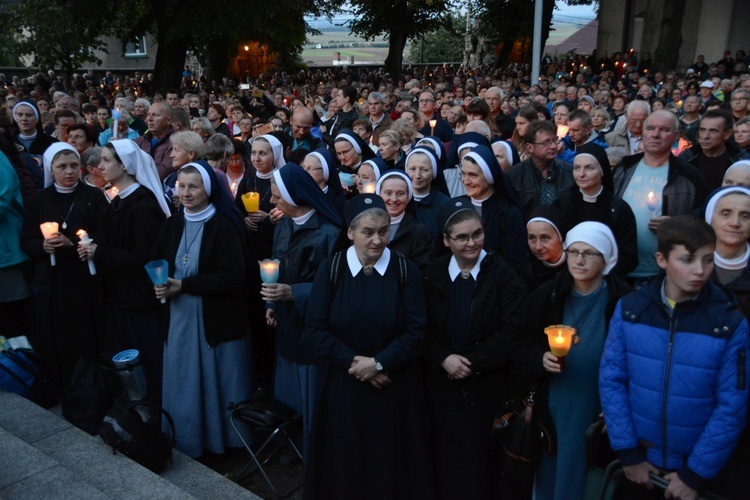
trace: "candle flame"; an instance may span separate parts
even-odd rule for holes
[[[76,234],[77,236],[82,239],[83,237],[83,235],[87,234],[85,230],[81,229],[76,232]]]
[[[652,191],[648,193],[648,198],[650,202],[653,199],[654,195],[654,193]]]

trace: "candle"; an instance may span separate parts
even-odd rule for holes
[[[167,261],[162,259],[162,260],[151,261],[144,266],[147,272],[149,277],[154,285],[165,285],[168,281],[168,277],[169,269]],[[166,298],[162,297],[160,301],[164,305],[166,302]]]
[[[434,130],[437,123],[437,121],[436,119],[432,119],[428,121],[431,128],[431,135],[434,135]]]
[[[557,136],[559,139],[563,139],[568,133],[569,129],[569,127],[565,125],[558,125],[557,130]]]
[[[363,192],[364,193],[374,194],[376,190],[376,183],[372,182],[365,182],[362,184]]]
[[[247,212],[251,213],[259,211],[259,207],[260,197],[259,193],[255,192],[248,192],[243,194],[241,198],[244,206]]]
[[[84,229],[82,229],[76,232],[80,239],[80,244],[84,245],[88,245],[94,241],[92,240]],[[95,264],[93,260],[87,259],[90,275],[96,275],[97,271],[96,270]]]
[[[652,217],[655,216],[655,212],[657,208],[658,204],[658,201],[655,196],[653,190],[648,193],[647,201],[647,205],[648,209],[652,212]]]
[[[548,337],[548,341],[552,354],[558,358],[561,369],[565,369],[565,359],[571,347],[573,337],[576,332],[575,328],[565,325],[551,325],[545,328],[545,333]]]
[[[53,237],[59,231],[59,226],[57,222],[46,222],[39,225],[45,240]],[[50,262],[51,266],[56,266],[56,257],[54,252],[50,254]]]
[[[278,279],[279,269],[279,265],[280,261],[277,259],[265,259],[262,261],[258,261],[260,268],[260,272],[263,283],[271,284],[276,283]]]

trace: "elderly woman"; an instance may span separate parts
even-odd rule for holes
[[[129,127],[129,124],[132,118],[129,112],[122,110],[121,115],[116,124],[117,135],[115,138],[113,131],[114,119],[109,119],[108,122],[109,127],[99,134],[98,142],[100,146],[103,146],[112,140],[119,139],[126,139],[134,140],[139,137],[138,132]]]
[[[462,182],[470,202],[481,215],[486,234],[485,248],[495,251],[508,260],[519,273],[526,264],[527,254],[525,233],[522,213],[514,194],[491,149],[484,145],[478,145],[465,155],[461,161]]]
[[[245,220],[246,225],[250,231],[258,231],[262,223],[269,215],[274,206],[271,202],[271,182],[272,172],[285,164],[283,153],[283,145],[277,138],[269,134],[259,136],[253,140],[251,154],[251,163],[255,170],[255,175],[245,176],[238,188],[235,203],[244,212],[244,206],[241,198],[244,193],[255,192],[259,194],[259,210],[248,214]]]
[[[272,257],[280,261],[278,282],[273,284],[263,284],[261,294],[267,303],[266,318],[269,327],[276,327],[276,350],[277,354],[274,387],[274,396],[303,415],[305,452],[309,452],[309,439],[314,406],[318,369],[316,365],[318,360],[300,340],[304,325],[304,315],[317,269],[331,254],[338,237],[343,220],[324,193],[316,187],[315,181],[298,165],[290,163],[274,172],[272,180],[272,202],[286,216],[277,223],[275,230]]]
[[[517,156],[517,152],[514,156],[513,146],[507,141],[497,139],[490,144],[495,157],[500,165],[503,173],[507,172],[515,162],[513,158]]]
[[[24,151],[33,157],[41,164],[43,154],[50,145],[57,141],[43,132],[42,122],[40,113],[34,102],[23,100],[15,104],[12,111],[13,120],[17,128],[16,140],[24,149]]]
[[[389,170],[386,163],[380,158],[373,158],[362,163],[358,172],[356,182],[357,188],[360,193],[371,193],[375,191],[377,183],[383,173]]]
[[[35,291],[36,302],[35,317],[37,321],[35,346],[49,365],[55,377],[65,387],[69,382],[79,356],[94,362],[104,346],[97,334],[103,334],[102,325],[95,323],[95,310],[101,294],[99,280],[90,275],[87,263],[77,257],[76,246],[80,240],[76,233],[83,228],[94,241],[103,241],[107,203],[101,190],[80,181],[81,162],[78,152],[69,144],[57,142],[44,153],[45,189],[36,193],[27,204],[21,238],[21,249],[33,259],[32,287]],[[46,222],[58,222],[58,231],[46,240],[39,226]],[[49,256],[54,254],[56,262],[53,268]]]
[[[612,192],[611,170],[601,163],[608,160],[603,155],[599,157],[586,153],[580,153],[574,158],[573,177],[580,190],[563,192],[556,202],[564,215],[567,222],[572,226],[584,221],[598,221],[608,226],[616,237],[619,249],[619,259],[615,270],[623,276],[627,276],[638,265],[637,234],[635,219],[631,207],[621,198]]]
[[[735,140],[740,148],[746,152],[750,153],[750,116],[746,116],[736,121],[734,129],[734,136]]]
[[[729,167],[725,173],[723,178],[722,187],[731,186],[741,186],[750,187],[750,160],[741,160],[736,162]]]
[[[360,136],[349,129],[343,129],[336,137],[334,143],[334,147],[338,159],[340,163],[340,168],[341,172],[349,174],[356,174],[360,166],[363,161],[375,157],[375,155],[371,148],[362,140]]]
[[[335,160],[327,148],[322,147],[306,155],[302,164],[302,166],[311,176],[320,189],[324,192],[339,214],[343,214],[343,209],[345,202],[345,197],[338,174],[338,169]]]
[[[192,457],[199,457],[206,451],[221,454],[229,447],[238,447],[243,444],[232,431],[226,406],[228,401],[242,401],[252,393],[251,373],[246,342],[247,318],[245,312],[245,273],[244,228],[239,213],[213,171],[205,161],[187,163],[179,169],[179,197],[184,210],[169,219],[159,233],[153,253],[154,257],[168,261],[170,278],[166,284],[154,286],[156,299],[168,298],[165,344],[164,349],[163,406],[171,414],[177,430],[177,449]]]
[[[586,428],[596,420],[601,412],[598,394],[598,378],[599,364],[610,318],[620,297],[628,292],[628,286],[615,274],[611,273],[617,262],[618,255],[617,244],[610,228],[598,222],[588,221],[571,228],[566,237],[567,269],[529,295],[523,303],[512,327],[516,341],[510,344],[514,361],[528,372],[534,381],[537,414],[550,434],[553,452],[544,454],[537,471],[534,486],[534,497],[540,499],[562,499],[582,498],[587,474],[585,443]],[[561,367],[561,360],[551,353],[544,330],[547,325],[568,324],[575,328],[580,342],[572,348],[566,358],[564,371]]]
[[[523,298],[521,282],[510,264],[499,255],[483,250],[484,233],[480,217],[469,203],[458,201],[446,205],[439,213],[439,223],[444,245],[451,252],[431,263],[425,271],[425,293],[428,310],[432,312],[428,317],[427,340],[423,356],[427,363],[426,380],[431,419],[432,451],[436,464],[436,490],[440,499],[468,498],[477,499],[490,498],[490,434],[494,417],[500,409],[499,404],[508,398],[508,367],[511,359],[506,348],[507,326]]]
[[[161,398],[162,341],[159,331],[159,305],[143,267],[150,259],[152,250],[162,223],[171,213],[163,193],[154,160],[129,139],[110,141],[102,150],[100,168],[105,180],[117,188],[118,194],[108,207],[105,222],[105,236],[102,241],[78,245],[78,253],[82,260],[92,259],[103,275],[105,308],[107,317],[107,351],[117,352],[134,347],[140,351],[147,374],[150,401],[158,404]]]
[[[411,119],[412,113],[406,113],[401,116],[403,117],[394,121],[391,127],[399,136],[400,138],[401,149],[404,154],[408,154],[418,141],[423,138],[422,134],[418,132],[418,130],[414,124],[415,120]]]
[[[371,498],[434,499],[423,385],[418,361],[424,340],[426,316],[421,275],[415,264],[388,249],[390,218],[381,197],[365,193],[350,200],[345,207],[344,216],[348,226],[347,236],[354,243],[348,250],[336,254],[320,266],[313,284],[305,318],[304,340],[322,360],[316,416],[310,460],[306,468],[305,498],[348,499],[364,496]],[[368,297],[368,307],[362,307],[362,297]]]
[[[387,210],[390,216],[390,230],[388,246],[392,251],[399,252],[415,263],[422,269],[432,260],[435,247],[434,241],[429,231],[415,216],[411,211],[407,211],[407,207],[413,199],[413,189],[410,178],[402,171],[391,170],[382,174],[376,185],[376,193],[383,198]]]
[[[172,145],[172,149],[170,155],[172,162],[173,171],[164,179],[163,184],[164,191],[169,194],[175,207],[179,208],[179,198],[177,180],[180,168],[189,163],[204,158],[205,152],[205,147],[204,142],[197,133],[190,131],[181,131],[172,134],[170,138]]]
[[[406,159],[406,173],[411,180],[413,191],[413,198],[416,210],[417,219],[429,230],[436,242],[441,238],[441,232],[438,226],[438,215],[442,207],[451,200],[447,195],[437,190],[435,186],[437,182],[439,170],[438,165],[438,159],[433,149],[425,146],[417,146],[409,154]]]
[[[526,225],[527,241],[531,256],[525,269],[524,277],[529,292],[535,290],[542,284],[554,278],[557,274],[566,269],[566,255],[563,249],[564,241],[569,225],[559,208],[551,205],[541,205],[531,212],[529,220]]]
[[[599,134],[599,138],[603,140],[605,134],[611,131],[611,127],[612,121],[608,112],[603,106],[595,106],[590,113],[592,126],[593,130]]]
[[[81,157],[85,151],[96,144],[98,135],[92,127],[85,123],[76,123],[68,128],[68,144],[72,145]]]
[[[200,135],[204,143],[208,138],[216,133],[208,118],[204,117],[198,117],[191,120],[191,130],[196,133]]]

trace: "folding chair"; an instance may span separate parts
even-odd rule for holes
[[[300,425],[302,418],[300,414],[277,400],[271,395],[259,388],[248,400],[238,403],[230,403],[227,408],[231,413],[230,422],[252,459],[243,469],[239,475],[239,479],[243,478],[250,467],[256,464],[274,494],[283,498],[299,488],[300,484],[284,495],[278,491],[269,477],[264,467],[275,455],[282,445],[288,444],[301,461],[302,455],[291,437]],[[249,444],[236,424],[237,421],[242,422],[250,431],[253,438],[257,434],[269,434],[262,445],[255,450]],[[252,470],[248,475],[252,475]]]

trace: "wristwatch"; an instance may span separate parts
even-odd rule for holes
[[[375,362],[375,367],[378,372],[382,372],[383,371],[383,367],[382,365],[377,359],[373,358]]]

